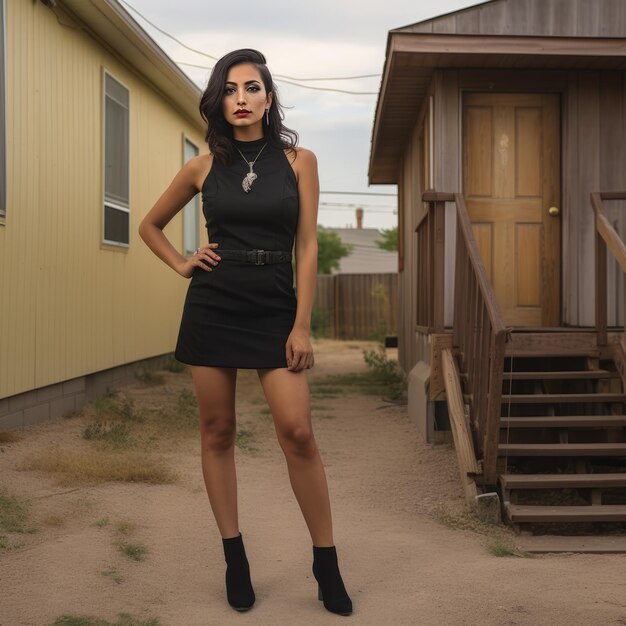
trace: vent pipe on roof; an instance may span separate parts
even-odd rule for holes
[[[357,228],[362,229],[363,227],[363,208],[357,208],[356,211],[356,216]]]

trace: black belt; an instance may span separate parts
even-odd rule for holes
[[[224,259],[238,260],[259,265],[291,261],[292,257],[291,251],[282,251],[255,249],[249,250],[223,250],[218,247],[213,250],[219,256]]]

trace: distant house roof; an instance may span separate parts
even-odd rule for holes
[[[383,240],[382,232],[375,228],[328,228],[327,230],[334,232],[339,236],[344,244],[354,244],[353,252],[340,260],[340,268],[331,270],[331,274],[382,273],[396,273],[398,269],[397,252],[384,250],[378,247],[374,240]]]

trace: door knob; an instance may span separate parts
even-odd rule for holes
[[[553,206],[549,208],[549,215],[555,217],[559,215],[560,211],[558,207]]]

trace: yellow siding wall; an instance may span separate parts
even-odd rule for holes
[[[157,258],[137,235],[137,226],[182,165],[183,134],[206,152],[201,125],[182,116],[124,63],[111,54],[84,31],[61,26],[51,10],[37,2],[7,0],[7,130],[8,190],[6,218],[0,229],[0,398],[173,350],[187,282]],[[130,90],[131,220],[129,249],[101,245],[103,223],[103,67]],[[183,236],[181,211],[164,230],[171,242],[182,252]],[[199,220],[202,243],[207,241],[203,218]]]

